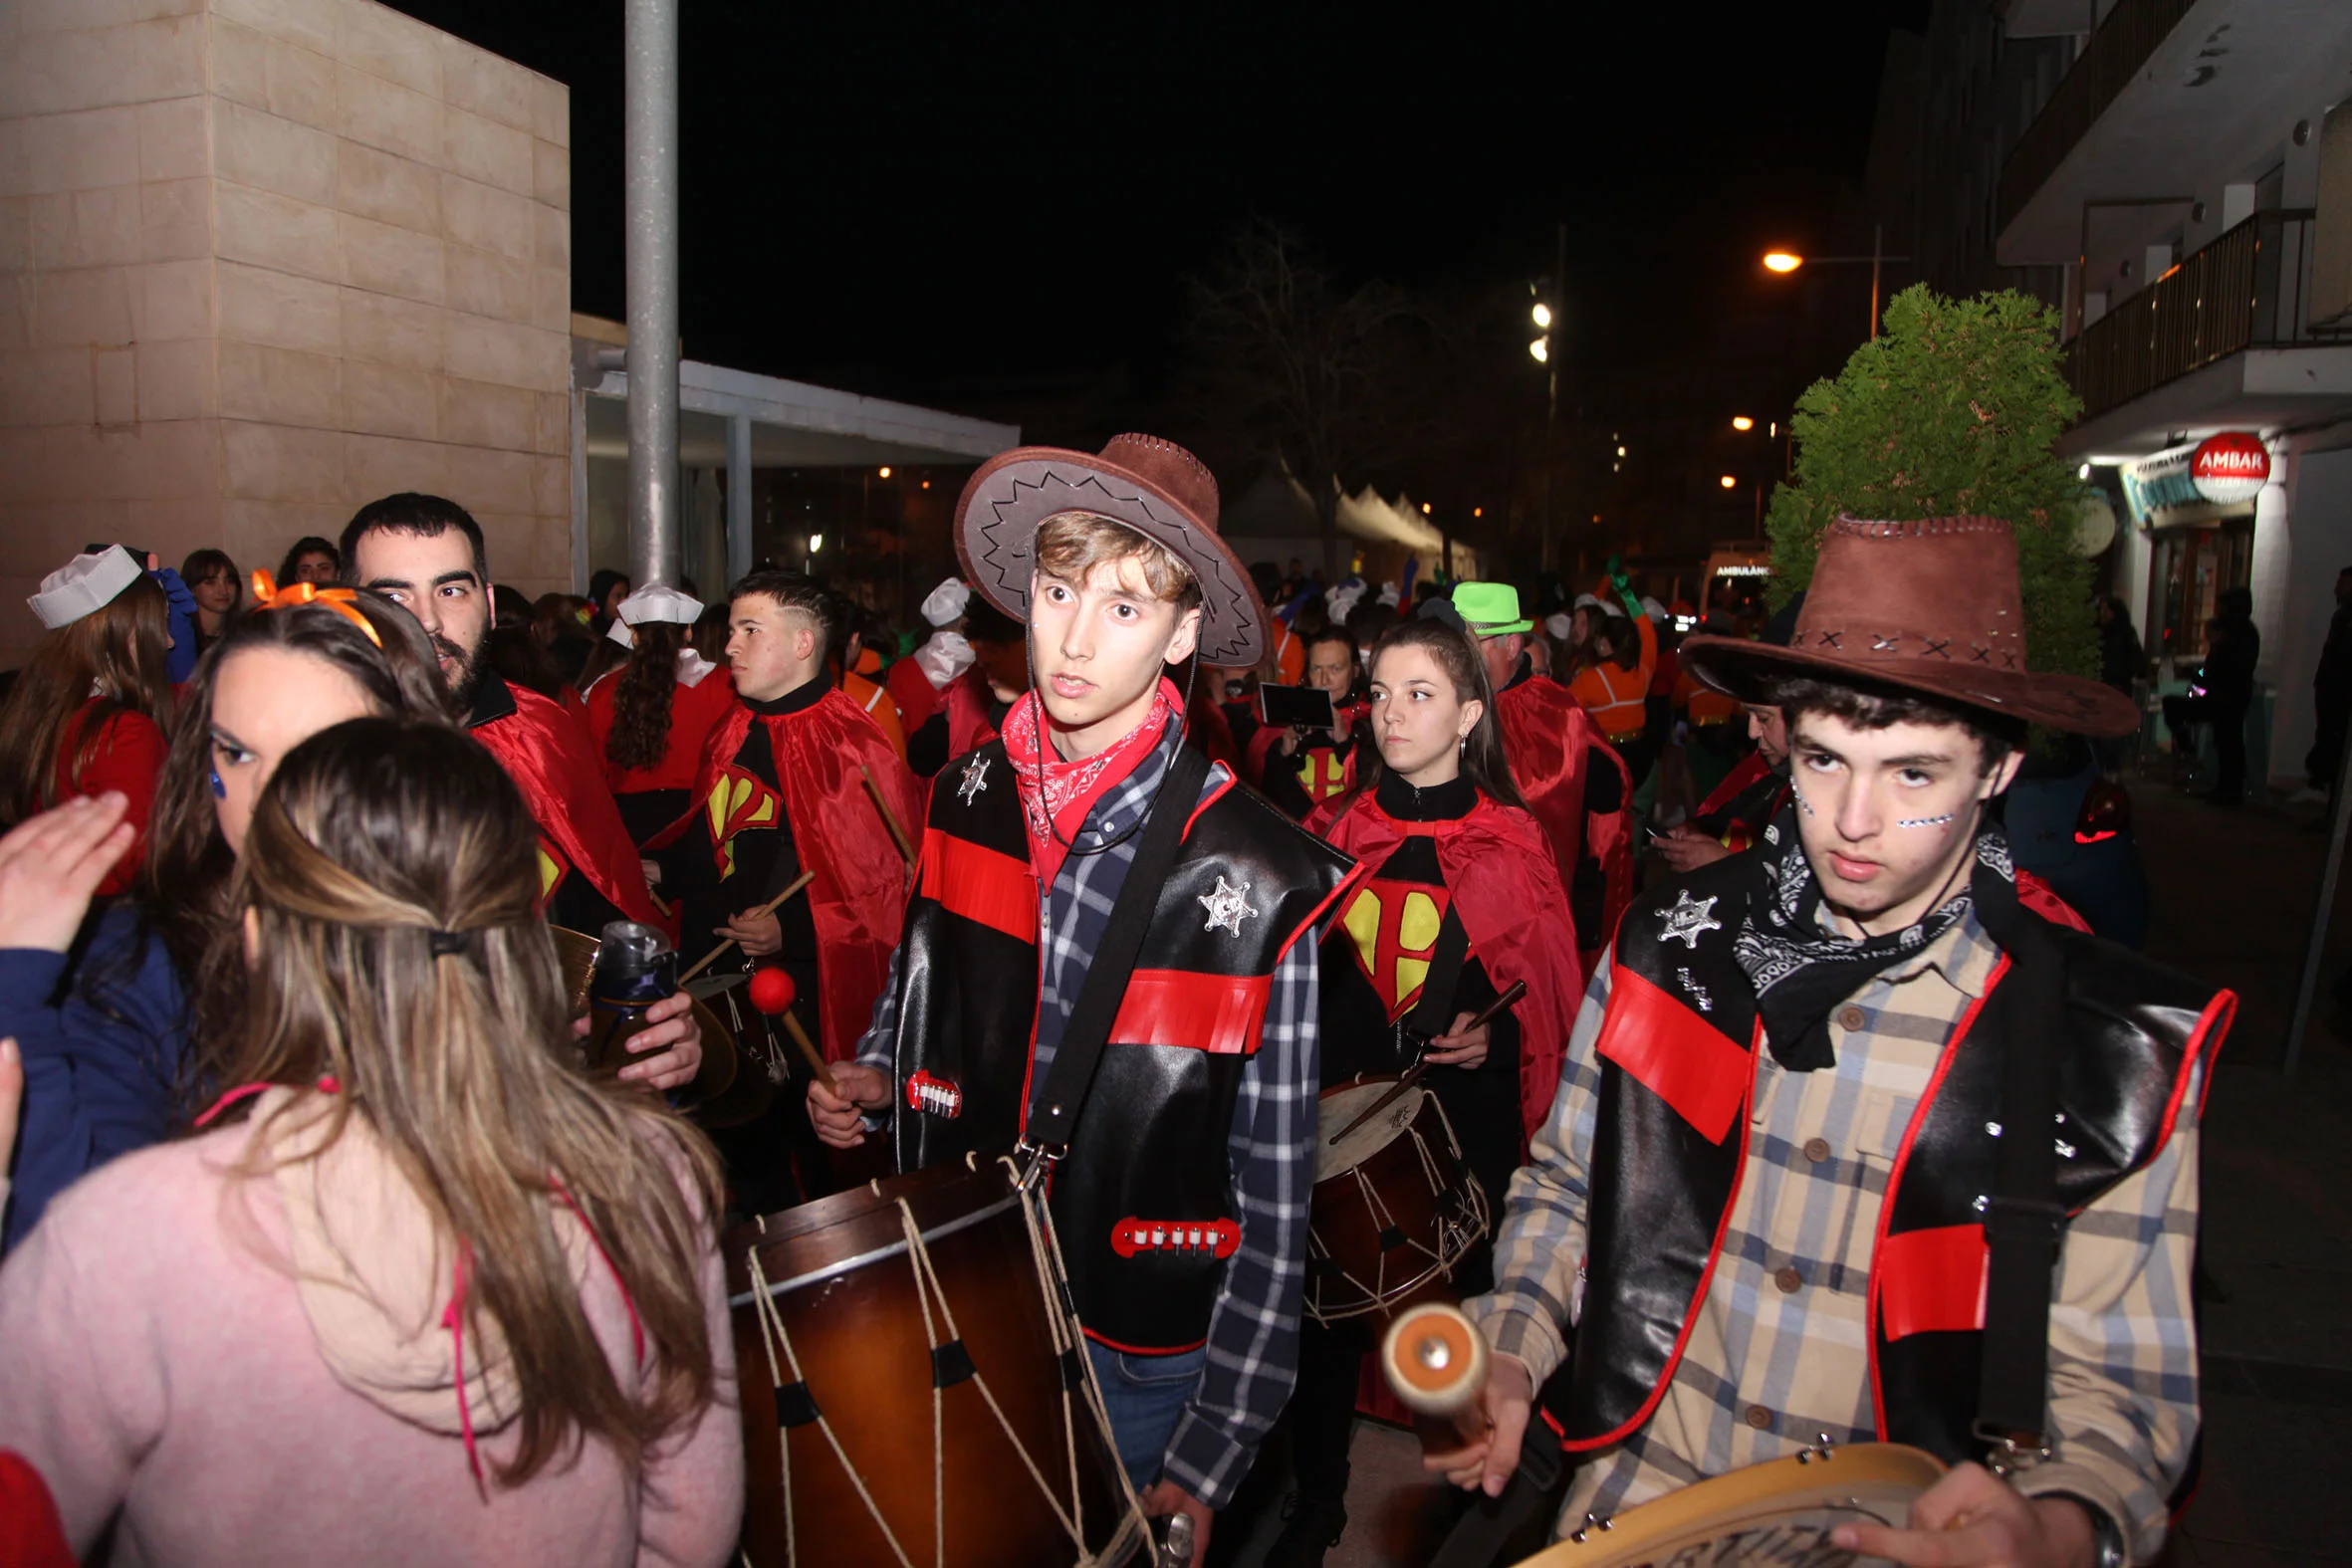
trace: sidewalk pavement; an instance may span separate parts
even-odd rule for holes
[[[2161,780],[2133,784],[2137,838],[2154,901],[2148,954],[2237,991],[2241,1007],[2215,1073],[2204,1120],[2203,1334],[2206,1451],[2202,1484],[2161,1561],[2163,1568],[2295,1568],[2352,1561],[2352,1018],[2329,1007],[2329,983],[2352,968],[2352,875],[2340,887],[2316,1016],[2295,1077],[2280,1074],[2283,1046],[2327,839],[2307,826],[2315,809],[2220,808],[2182,795]],[[1353,1441],[1348,1529],[1327,1568],[1403,1568],[1424,1563],[1444,1533],[1448,1499],[1419,1472],[1419,1444],[1411,1434],[1359,1421]],[[1216,1542],[1218,1562],[1256,1568],[1280,1525],[1270,1505],[1243,1538]],[[1284,1456],[1271,1452],[1250,1489],[1280,1502]]]

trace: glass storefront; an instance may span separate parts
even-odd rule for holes
[[[2248,586],[2252,552],[2253,522],[2248,517],[2155,531],[2151,543],[2147,651],[2154,660],[2173,659],[2176,672],[2184,676],[2204,656],[2207,624],[2216,612],[2217,597],[2225,588]]]

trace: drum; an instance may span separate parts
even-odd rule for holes
[[[681,1108],[698,1122],[709,1127],[732,1127],[753,1119],[766,1109],[774,1088],[767,1073],[742,1058],[735,1032],[699,998],[693,1004],[693,1014],[701,1030],[703,1057],[696,1075],[680,1095]],[[588,1011],[587,992],[598,945],[596,937],[560,927],[551,927],[569,1003],[576,1017]]]
[[[1941,1477],[1945,1465],[1926,1452],[1900,1444],[1857,1444],[1835,1449],[1825,1444],[1781,1459],[1751,1465],[1672,1492],[1606,1520],[1590,1518],[1518,1568],[1693,1568],[1722,1564],[1789,1564],[1815,1568],[1844,1568],[1868,1560],[1831,1544],[1830,1531],[1846,1523],[1906,1524],[1913,1501]]]
[[[722,1240],[741,1385],[748,1473],[743,1559],[755,1568],[837,1564],[938,1564],[953,1568],[1014,1568],[1126,1563],[1149,1548],[1148,1530],[1120,1466],[1076,1328],[1060,1308],[1059,1262],[1041,1211],[1015,1188],[1009,1161],[970,1161],[879,1181],[729,1229]]]
[[[1446,1115],[1434,1094],[1416,1084],[1361,1127],[1348,1127],[1397,1083],[1396,1077],[1372,1077],[1324,1091],[1319,1103],[1315,1185],[1311,1199],[1304,1311],[1325,1325],[1353,1317],[1389,1312],[1412,1298],[1441,1289],[1462,1257],[1486,1234],[1490,1220],[1484,1193],[1469,1173]]]

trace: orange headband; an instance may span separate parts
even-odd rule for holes
[[[265,611],[317,604],[340,613],[356,625],[380,651],[382,645],[380,635],[367,617],[356,608],[356,592],[349,587],[321,588],[309,581],[293,583],[282,589],[278,587],[271,572],[264,568],[255,568],[251,574],[251,584],[256,600],[255,610]]]

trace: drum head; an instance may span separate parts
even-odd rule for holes
[[[772,1091],[764,1072],[743,1061],[732,1030],[698,998],[691,1007],[700,1029],[703,1055],[695,1077],[682,1091],[682,1108],[705,1125],[724,1127],[747,1121],[766,1107]],[[587,1010],[587,990],[598,945],[597,938],[562,927],[551,927],[569,1003],[576,1017]]]
[[[1420,1114],[1429,1092],[1416,1085],[1381,1110],[1379,1115],[1341,1137],[1337,1136],[1397,1084],[1394,1075],[1367,1079],[1326,1091],[1319,1100],[1315,1179],[1318,1183],[1332,1176],[1356,1168],[1401,1135]]]
[[[1901,1445],[1858,1444],[1744,1467],[1682,1489],[1576,1531],[1521,1564],[1518,1568],[1698,1568],[1702,1565],[1785,1563],[1834,1568],[1879,1561],[1839,1549],[1829,1541],[1837,1524],[1863,1523],[1905,1524],[1912,1502],[1941,1476],[1945,1466],[1930,1454]]]

